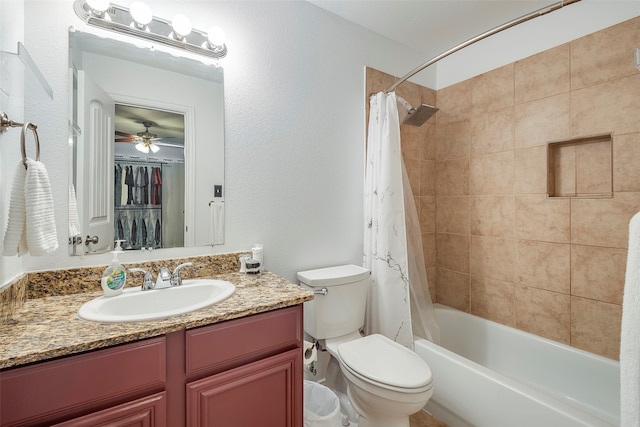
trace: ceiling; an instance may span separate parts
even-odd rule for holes
[[[169,112],[138,107],[117,104],[115,111],[115,121],[114,126],[116,131],[124,132],[130,134],[135,135],[139,132],[145,132],[145,127],[142,122],[152,122],[149,132],[156,134],[159,139],[155,143],[167,143],[173,145],[184,145],[184,115]]]
[[[509,21],[555,3],[549,0],[307,0],[314,5],[423,54],[425,62],[437,55],[448,50],[457,45]],[[144,131],[143,121],[148,120],[154,123],[150,131],[172,143],[182,144],[184,137],[183,116],[175,114],[132,107],[118,106],[116,117],[116,130],[134,134]],[[92,43],[91,49],[97,52],[100,48],[101,39],[82,40],[83,43]],[[135,51],[131,55],[138,55]]]
[[[403,1],[393,0],[306,0],[313,4],[345,19],[424,54],[424,62],[476,36],[512,20],[558,2],[546,0],[407,0]]]

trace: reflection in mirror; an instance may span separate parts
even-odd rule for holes
[[[122,249],[129,250],[147,248],[168,248],[184,246],[183,222],[184,200],[184,116],[180,114],[126,105],[116,104],[115,108],[114,189],[114,232],[115,240],[120,240]]]
[[[222,194],[213,192],[224,184],[224,118],[223,71],[220,67],[119,41],[71,30],[69,34],[70,131],[69,212],[69,253],[73,255],[104,252],[113,249],[115,240],[124,240],[122,248],[131,249],[211,245],[224,243],[224,206]]]

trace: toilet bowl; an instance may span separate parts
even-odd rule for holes
[[[347,396],[359,415],[359,427],[409,427],[409,415],[421,410],[433,394],[432,376],[428,365],[411,350],[380,334],[374,334],[363,337],[359,332],[364,323],[364,313],[370,277],[368,269],[351,265],[299,272],[298,277],[302,286],[314,292],[314,300],[305,303],[305,332],[318,341],[338,363],[347,387]]]
[[[421,410],[433,394],[432,375],[428,365],[412,351],[382,335],[376,334],[363,337],[359,335],[346,338],[325,340],[325,345],[330,354],[337,359],[348,387],[347,394],[352,404],[361,417],[359,427],[409,427],[408,416]]]

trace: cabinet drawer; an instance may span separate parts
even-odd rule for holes
[[[163,389],[166,378],[166,346],[164,337],[160,337],[52,361],[6,371],[0,373],[0,388],[2,395],[0,410],[2,426],[20,425],[28,421],[46,421],[85,409],[107,404],[139,394],[144,391],[155,391]]]
[[[302,304],[296,306],[224,322],[219,324],[186,331],[186,372],[188,376],[205,371],[209,373],[237,366],[293,348],[301,347],[302,333]]]

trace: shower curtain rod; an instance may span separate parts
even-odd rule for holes
[[[387,94],[395,89],[401,84],[416,74],[429,66],[450,55],[476,42],[507,29],[540,16],[545,15],[559,9],[582,0],[564,0],[522,16],[492,29],[470,39],[442,53],[416,68],[400,78],[388,88],[385,91]]]

